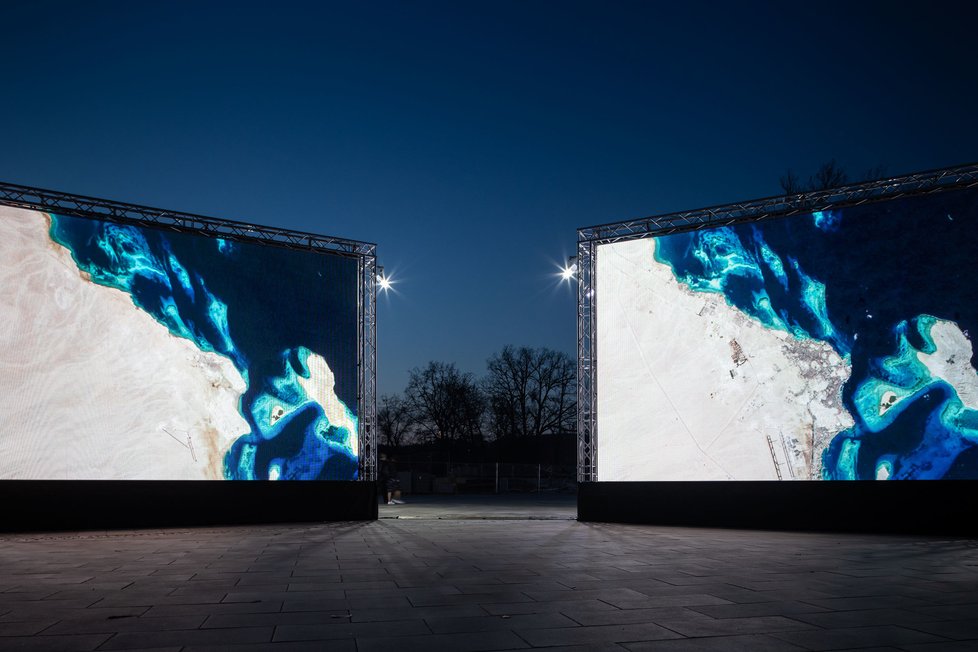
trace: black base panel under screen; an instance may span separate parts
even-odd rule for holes
[[[735,482],[592,482],[579,484],[578,520],[585,521],[707,527],[970,536],[978,536],[978,521],[975,517],[975,507],[978,503],[978,481],[813,481],[809,482],[739,481]]]
[[[0,480],[0,531],[15,532],[233,525],[266,523],[374,520],[378,515],[376,482],[355,481],[126,481],[70,480],[60,481]]]

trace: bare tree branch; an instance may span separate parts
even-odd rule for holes
[[[572,430],[576,403],[576,366],[567,354],[546,348],[533,349],[526,347],[516,348],[508,346],[487,361],[488,373],[483,385],[488,403],[491,430],[496,437],[532,437]]]
[[[395,395],[384,395],[381,400],[381,406],[377,413],[378,425],[381,434],[387,446],[398,447],[405,443],[413,425],[414,418],[409,404],[403,397]]]
[[[482,441],[482,422],[485,411],[485,401],[481,390],[471,374],[460,372],[454,364],[431,361],[426,367],[411,369],[408,386],[405,391],[406,401],[410,406],[422,444],[439,440],[477,442]]]
[[[789,169],[780,179],[780,185],[786,195],[797,194],[805,191],[805,188],[795,173]]]
[[[814,176],[810,178],[809,185],[809,190],[825,190],[845,185],[848,181],[848,175],[833,159],[822,165],[816,172]]]
[[[847,173],[833,158],[819,167],[815,174],[809,177],[807,183],[803,183],[797,175],[790,169],[779,179],[779,184],[786,195],[796,194],[806,192],[831,189],[847,184],[850,180]],[[886,168],[881,164],[868,169],[862,176],[851,181],[870,181],[882,179],[886,176]]]

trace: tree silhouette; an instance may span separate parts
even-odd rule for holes
[[[421,443],[428,443],[440,440],[474,443],[482,441],[482,422],[485,411],[485,401],[481,390],[471,373],[461,373],[455,364],[432,361],[426,367],[411,369],[408,386],[405,391],[406,400],[412,412],[415,425]]]
[[[779,179],[780,185],[786,195],[815,191],[826,190],[845,185],[850,182],[848,173],[833,159],[819,166],[814,175],[809,177],[807,182],[802,182],[800,178],[790,169]],[[885,166],[878,165],[868,170],[853,181],[869,181],[881,179],[886,176]]]
[[[488,373],[483,384],[488,402],[491,430],[497,437],[531,437],[570,431],[573,427],[576,411],[576,363],[565,353],[550,349],[506,346],[501,352],[490,357],[487,363]]]
[[[378,428],[387,446],[396,448],[405,443],[413,424],[414,419],[409,403],[402,397],[398,395],[384,395],[381,400],[381,406],[377,413]]]

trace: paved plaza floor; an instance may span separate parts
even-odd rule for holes
[[[313,650],[427,652],[442,650],[706,650],[729,651],[860,650],[951,651],[978,650],[978,542],[962,539],[743,531],[584,523],[568,519],[565,505],[498,504],[495,516],[479,518],[472,501],[461,499],[440,510],[426,500],[382,510],[380,521],[366,522],[0,536],[0,650],[309,651]]]

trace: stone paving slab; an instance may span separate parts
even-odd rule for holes
[[[624,650],[793,652],[799,650],[843,650],[925,652],[978,651],[978,542],[958,539],[695,529],[586,523],[560,518],[506,518],[386,518],[372,522],[0,536],[0,650],[227,652],[333,650],[353,652],[431,650]]]

